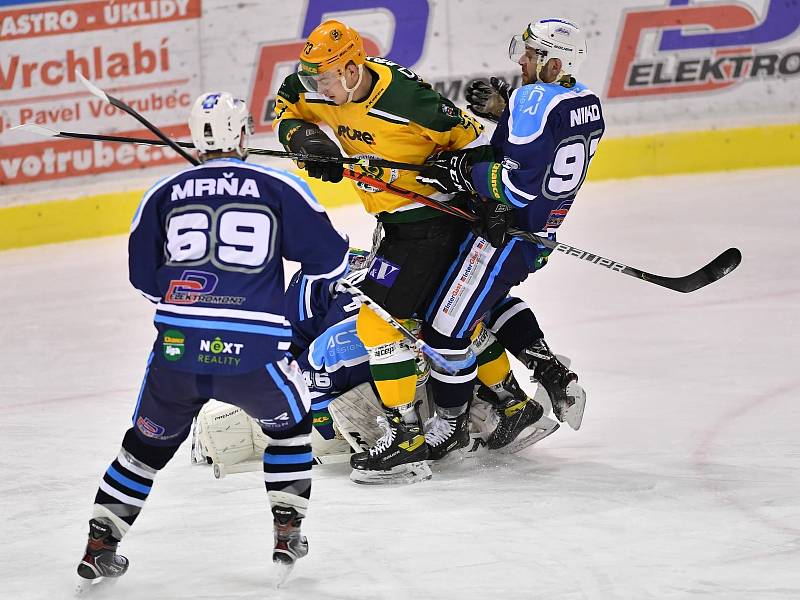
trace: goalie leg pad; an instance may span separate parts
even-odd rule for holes
[[[365,382],[332,400],[328,407],[329,411],[338,430],[351,446],[355,452],[361,452],[374,445],[383,434],[382,430],[378,427],[376,418],[384,414],[383,406],[375,394],[370,384]]]
[[[574,430],[578,430],[581,425],[585,408],[586,396],[585,390],[576,382],[570,382],[566,388],[566,393],[572,404],[567,407],[563,412],[563,420]]]
[[[198,415],[192,431],[192,463],[206,463],[232,465],[246,461],[260,461],[267,439],[254,439],[253,420],[241,409],[235,406],[214,400],[210,400],[203,407]]]
[[[334,422],[335,428],[350,445],[354,452],[361,452],[373,446],[382,437],[383,432],[377,424],[377,417],[385,415],[383,406],[369,383],[363,383],[332,400],[328,407]],[[416,390],[414,401],[414,406],[423,422],[431,416],[432,412],[425,385],[419,385]]]

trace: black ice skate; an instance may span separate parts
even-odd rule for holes
[[[129,564],[127,557],[116,554],[118,542],[112,535],[112,531],[110,526],[97,519],[92,519],[89,523],[89,534],[88,541],[84,556],[77,568],[78,578],[77,593],[87,592],[92,586],[100,583],[107,579],[112,579],[120,577],[127,571]]]
[[[502,399],[489,387],[482,385],[478,388],[477,396],[494,407],[499,417],[499,421],[497,426],[490,436],[487,442],[489,449],[501,451],[505,453],[515,453],[545,438],[558,429],[558,423],[544,416],[544,408],[536,401],[527,397],[525,393],[521,390],[513,374],[509,373],[502,383],[503,389],[506,393]]]
[[[577,375],[561,363],[551,351],[545,341],[541,338],[521,352],[518,358],[530,369],[534,372],[533,376],[545,389],[551,401],[554,414],[559,421],[566,422],[575,430],[579,429],[582,421],[586,395],[582,387],[577,383],[578,379]]]
[[[306,538],[301,535],[301,525],[302,519],[295,508],[277,505],[272,508],[274,519],[274,538],[273,561],[278,570],[277,588],[284,583],[294,567],[297,560],[307,555],[308,551],[308,543]]]
[[[418,424],[406,424],[398,412],[393,410],[377,417],[377,421],[384,433],[372,448],[351,456],[350,463],[353,470],[350,477],[353,482],[365,484],[412,483],[428,479],[432,476],[430,469],[424,461],[428,458],[429,451]]]
[[[447,409],[437,406],[433,417],[426,422],[425,441],[430,449],[429,458],[433,460],[438,460],[453,451],[468,445],[470,441],[469,428],[469,410],[464,410],[460,415],[452,416]]]

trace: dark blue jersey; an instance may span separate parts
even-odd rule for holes
[[[286,292],[286,313],[293,330],[293,342],[303,353],[298,360],[304,370],[328,373],[326,389],[335,395],[344,392],[369,379],[368,352],[356,334],[356,321],[361,303],[346,292],[333,296],[329,293],[313,293],[310,303],[305,301],[309,299],[304,271],[294,274]]]
[[[491,143],[498,158],[502,155],[502,162],[476,164],[472,170],[472,179],[478,193],[482,196],[503,201],[519,209],[515,211],[516,227],[532,232],[551,233],[561,224],[586,176],[589,164],[605,128],[599,97],[579,82],[572,87],[540,83],[524,86],[514,91],[493,135]]]
[[[284,312],[283,258],[301,263],[310,285],[325,287],[347,271],[347,240],[333,228],[325,212],[303,180],[291,174],[234,159],[220,159],[187,169],[160,181],[146,193],[133,219],[129,241],[129,278],[134,287],[156,304],[155,324],[159,334],[154,349],[157,360],[174,369],[196,373],[231,374],[254,370],[285,356],[293,333]]]

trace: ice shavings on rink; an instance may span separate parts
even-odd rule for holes
[[[214,481],[209,469],[189,466],[188,444],[160,474],[143,514],[119,548],[132,565],[110,594],[115,599],[355,598],[390,599],[406,594],[431,598],[478,599],[712,598],[773,600],[800,597],[800,467],[797,349],[800,345],[800,269],[797,262],[799,168],[587,184],[559,233],[560,240],[654,273],[673,276],[689,273],[731,245],[743,250],[743,265],[723,280],[692,294],[679,294],[561,255],[517,290],[534,308],[554,350],[570,356],[588,394],[586,415],[579,433],[565,427],[522,454],[434,464],[434,479],[414,486],[364,489],[348,481],[346,465],[315,467],[312,503],[304,528],[311,550],[282,589],[275,591],[270,555],[272,530],[260,473],[243,473]],[[97,483],[127,429],[153,336],[152,307],[128,285],[124,236],[1,253],[0,499],[3,597],[21,599],[69,598]],[[372,222],[359,206],[330,211],[334,223],[349,234],[353,245],[369,246]]]

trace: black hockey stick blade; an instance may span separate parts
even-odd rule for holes
[[[150,131],[169,146],[188,162],[196,166],[200,164],[199,160],[185,151],[180,145],[166,135],[157,127],[134,109],[122,101],[108,94],[88,80],[77,70],[75,74],[92,94],[115,107],[132,116]]]
[[[680,277],[668,277],[649,273],[608,258],[559,242],[525,231],[510,227],[509,233],[514,236],[586,261],[635,278],[683,293],[687,293],[695,291],[722,278],[736,268],[742,260],[741,252],[736,248],[729,248],[703,267],[688,275]]]
[[[665,277],[644,272],[640,272],[640,277],[645,280],[679,292],[686,293],[693,292],[718,280],[730,273],[741,263],[742,255],[738,248],[729,248],[703,267],[691,274],[675,278]]]

